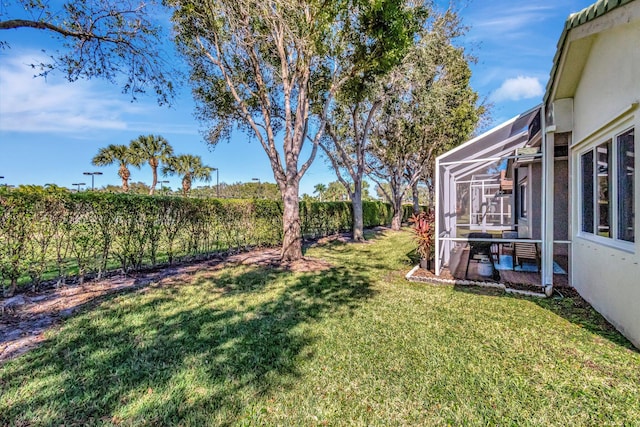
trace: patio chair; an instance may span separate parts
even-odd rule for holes
[[[470,262],[476,255],[483,255],[487,257],[491,264],[493,273],[492,274],[494,280],[499,280],[499,274],[495,266],[492,254],[492,247],[493,243],[489,241],[477,242],[479,241],[469,241],[469,254],[465,274],[465,279],[468,279],[468,271]],[[473,239],[485,239],[489,240],[494,237],[488,233],[476,233],[478,232],[468,234],[468,238]]]
[[[540,254],[536,243],[522,242],[514,242],[513,267],[514,271],[517,263],[522,269],[523,260],[530,260],[536,263],[537,271],[540,272],[541,265],[540,258]]]
[[[513,242],[509,242],[511,243],[502,243],[500,246],[500,255],[503,255],[505,250],[507,250],[512,256],[514,247]],[[518,238],[518,232],[516,231],[506,230],[508,231],[502,231],[502,236],[500,236],[504,239],[514,239]]]

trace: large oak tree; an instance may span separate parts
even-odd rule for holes
[[[175,9],[173,18],[177,44],[189,61],[194,95],[197,101],[199,117],[209,124],[208,140],[214,144],[227,138],[237,126],[258,140],[268,157],[283,199],[283,262],[302,258],[302,241],[299,210],[299,182],[316,157],[317,148],[325,130],[327,113],[337,93],[350,82],[366,78],[371,72],[395,62],[404,55],[405,48],[411,41],[411,34],[406,31],[407,18],[411,13],[401,0],[264,0],[168,0]]]

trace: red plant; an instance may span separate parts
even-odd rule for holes
[[[432,259],[434,254],[435,238],[435,215],[432,211],[428,212],[423,211],[418,214],[413,214],[409,221],[414,226],[412,227],[418,246],[417,251],[422,259]]]

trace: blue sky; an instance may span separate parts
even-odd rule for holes
[[[231,143],[222,143],[213,149],[206,145],[200,133],[201,125],[193,116],[194,106],[188,86],[182,88],[172,107],[159,107],[151,97],[142,97],[132,103],[130,97],[121,93],[119,87],[97,80],[68,83],[55,73],[46,78],[35,78],[28,64],[44,56],[40,48],[51,46],[49,36],[41,31],[23,29],[0,31],[0,40],[9,42],[10,48],[0,50],[0,175],[5,177],[0,183],[17,185],[54,183],[69,187],[76,182],[90,183],[90,178],[81,174],[86,171],[100,171],[105,174],[96,178],[96,186],[111,184],[120,185],[116,167],[94,168],[90,161],[100,148],[112,143],[125,144],[143,134],[161,134],[172,144],[176,152],[201,155],[205,164],[218,168],[220,181],[230,183],[258,178],[263,182],[275,182],[267,157],[259,143],[243,133],[234,134]],[[463,23],[471,28],[461,41],[479,60],[473,66],[472,86],[484,100],[492,103],[492,123],[497,124],[540,103],[549,74],[558,39],[568,15],[590,5],[594,0],[519,1],[511,0],[474,0],[461,8]],[[320,155],[302,180],[300,193],[312,193],[314,184],[335,181],[335,175]],[[152,182],[149,167],[138,170],[132,167],[132,181]],[[175,188],[179,186],[180,179],[171,176],[169,185]]]

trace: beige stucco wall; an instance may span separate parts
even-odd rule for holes
[[[572,231],[572,284],[584,298],[640,349],[640,237],[640,144],[639,140],[640,128],[639,110],[630,107],[640,99],[640,21],[636,20],[630,23],[619,23],[617,27],[598,33],[594,40],[574,97],[574,128],[573,139],[576,144],[571,151],[571,183],[573,196],[571,209]],[[595,239],[580,233],[579,212],[580,207],[579,190],[580,152],[586,148],[595,146],[630,126],[635,127],[635,214],[635,243],[624,249],[616,247],[612,239]]]
[[[597,35],[594,41],[574,97],[574,141],[581,141],[591,133],[599,128],[607,118],[612,118],[622,110],[640,99],[640,21],[635,21],[606,31]]]

